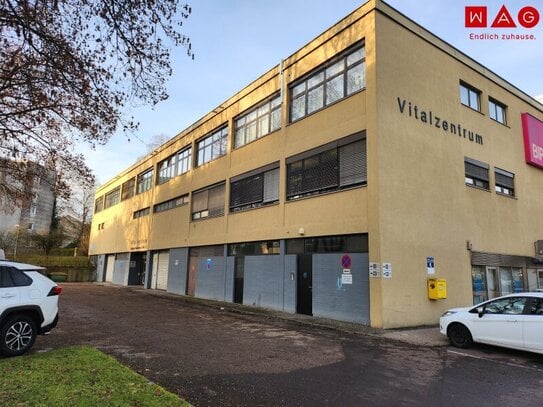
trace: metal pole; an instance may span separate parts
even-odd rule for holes
[[[17,254],[18,242],[20,229],[20,225],[18,224],[16,224],[17,229],[15,245],[14,252],[14,259],[15,259]]]

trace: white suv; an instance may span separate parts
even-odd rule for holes
[[[58,297],[62,288],[42,274],[45,268],[6,260],[0,260],[0,354],[7,356],[15,356],[23,354],[32,347],[38,334],[46,334],[57,325],[58,318]]]

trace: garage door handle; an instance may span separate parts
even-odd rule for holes
[[[507,322],[518,322],[518,320],[507,320]]]
[[[5,293],[7,294],[4,294],[0,297],[3,298],[10,298],[15,297],[15,294],[9,293]]]

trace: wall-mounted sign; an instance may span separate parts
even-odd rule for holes
[[[522,113],[522,121],[524,142],[526,163],[543,169],[543,122],[527,113]]]
[[[373,278],[379,278],[381,275],[381,267],[380,263],[370,262],[369,265],[369,276]]]
[[[382,263],[382,272],[383,278],[392,278],[392,264],[390,263]]]
[[[350,256],[348,255],[343,255],[341,258],[341,262],[342,268],[346,269],[350,269],[352,264],[352,260]]]
[[[456,136],[461,139],[468,140],[477,144],[483,145],[484,141],[483,136],[472,130],[465,127],[453,119],[447,118],[429,108],[420,107],[409,100],[397,97],[397,104],[399,113],[418,121],[423,124],[435,129],[443,134]]]
[[[428,256],[426,259],[427,274],[430,275],[434,275],[435,273],[435,258],[432,256]]]
[[[347,274],[343,273],[341,279],[343,281],[341,281],[343,285],[348,284],[353,284],[352,279],[352,274]]]

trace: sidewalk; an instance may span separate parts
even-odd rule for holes
[[[293,314],[272,310],[242,305],[233,303],[182,296],[161,291],[153,290],[129,286],[131,287],[122,287],[144,294],[175,299],[181,301],[217,309],[229,312],[252,315],[260,315],[264,317],[287,320],[304,325],[310,325],[322,328],[363,335],[382,337],[421,346],[448,346],[448,340],[445,336],[440,334],[438,326],[428,326],[408,328],[390,329],[382,329],[372,328],[365,325],[309,316],[300,314]]]

